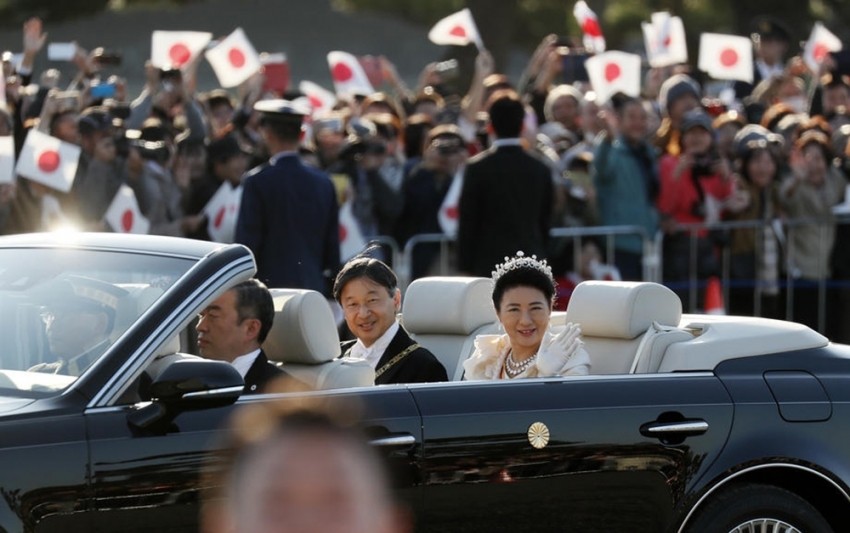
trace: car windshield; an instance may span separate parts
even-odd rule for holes
[[[37,398],[56,394],[67,387],[102,355],[173,284],[195,264],[195,260],[127,252],[41,248],[37,249],[0,249],[0,350],[0,396]]]

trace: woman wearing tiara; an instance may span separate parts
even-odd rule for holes
[[[549,332],[549,321],[553,306],[556,288],[551,269],[544,260],[539,262],[535,256],[527,257],[519,251],[516,257],[509,258],[493,272],[493,301],[499,321],[505,332],[501,335],[479,335],[475,341],[475,350],[471,357],[464,362],[465,380],[487,380],[576,375],[585,375],[589,373],[590,361],[580,338],[580,328],[570,322],[557,336]]]

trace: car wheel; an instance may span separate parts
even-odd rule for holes
[[[726,490],[716,497],[710,500],[687,529],[688,533],[832,533],[830,526],[817,510],[804,499],[787,490],[769,485],[753,484],[737,486]]]

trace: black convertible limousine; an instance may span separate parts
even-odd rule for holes
[[[99,533],[196,531],[203,470],[215,466],[216,436],[236,407],[253,402],[292,402],[307,394],[363,408],[363,426],[394,469],[397,494],[414,509],[418,531],[704,533],[761,532],[850,532],[850,350],[798,324],[754,318],[682,315],[679,299],[663,286],[650,283],[589,283],[576,289],[567,312],[553,315],[554,329],[569,320],[580,324],[593,367],[589,376],[482,382],[462,381],[462,362],[471,352],[475,335],[495,330],[488,280],[473,278],[425,278],[412,283],[405,295],[401,319],[415,338],[439,357],[453,380],[446,383],[374,386],[372,369],[358,360],[341,360],[333,316],[324,299],[315,292],[275,289],[276,320],[264,351],[316,391],[242,396],[242,378],[227,364],[194,357],[193,322],[198,312],[229,287],[255,274],[255,262],[245,247],[160,237],[99,234],[41,234],[0,238],[0,533],[85,531]],[[66,374],[29,371],[54,360],[45,332],[45,305],[78,279],[96,280],[115,288],[108,297],[115,310],[114,325],[97,354]]]

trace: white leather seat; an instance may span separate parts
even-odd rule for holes
[[[688,331],[676,329],[681,319],[681,301],[675,293],[666,287],[657,283],[639,282],[586,281],[579,284],[572,294],[565,317],[566,322],[575,322],[580,326],[586,349],[591,359],[591,374],[617,374],[635,372],[655,372],[666,349],[671,343],[684,341],[694,338]]]
[[[460,380],[463,372],[462,362],[473,353],[475,337],[480,334],[492,334],[497,332],[497,318],[492,302],[492,287],[490,279],[467,277],[427,277],[418,279],[411,283],[404,296],[402,310],[402,320],[405,328],[418,343],[433,353],[444,366],[451,380]]]
[[[315,291],[291,289],[269,289],[274,299],[275,315],[273,325],[263,345],[264,352],[271,361],[282,363],[282,368],[292,376],[318,390],[374,385],[374,369],[364,360],[340,357],[340,344],[335,321],[329,304],[321,294]]]

